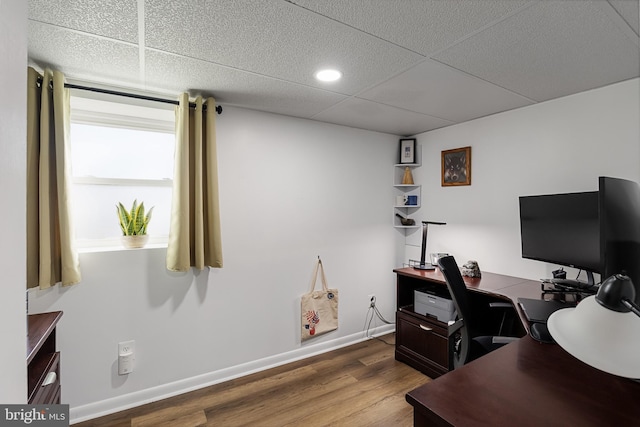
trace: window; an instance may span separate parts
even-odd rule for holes
[[[129,209],[135,199],[144,203],[146,209],[154,208],[148,232],[151,243],[167,243],[169,229],[175,138],[173,105],[160,104],[129,105],[110,101],[84,98],[72,94],[70,139],[73,202],[72,211],[78,248],[119,245],[118,239],[121,234],[115,207],[120,201]]]

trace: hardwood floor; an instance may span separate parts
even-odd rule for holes
[[[182,427],[213,426],[220,427],[249,425],[254,426],[387,426],[400,427],[413,425],[413,409],[405,400],[405,393],[431,380],[425,375],[394,359],[394,333],[382,337],[282,366],[107,416],[76,424],[75,427],[105,426],[110,427]]]

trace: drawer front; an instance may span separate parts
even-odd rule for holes
[[[59,370],[60,353],[58,351],[52,355],[47,371],[42,376],[42,378],[38,385],[33,397],[28,404],[48,404],[59,403],[60,389],[60,368]]]
[[[444,371],[448,371],[448,341],[445,335],[446,331],[441,325],[417,318],[398,311],[396,328],[397,332],[396,336],[397,344],[400,350],[408,351],[423,359],[427,363],[432,364],[436,368]]]

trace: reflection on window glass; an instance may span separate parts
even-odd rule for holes
[[[71,134],[72,172],[74,177],[89,177],[139,179],[173,179],[174,135],[167,133],[71,123]]]

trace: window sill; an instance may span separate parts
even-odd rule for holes
[[[130,249],[124,247],[121,242],[120,237],[97,239],[78,239],[75,241],[77,253],[113,252],[118,251],[126,251],[142,249],[149,249],[168,248],[168,236],[162,236],[152,235],[144,248]]]
[[[81,247],[77,248],[77,253],[92,253],[105,252],[126,251],[130,251],[150,249],[158,249],[167,248],[168,244],[166,243],[151,243],[144,246],[146,247],[132,249],[126,248],[121,245],[105,246],[93,246]]]

